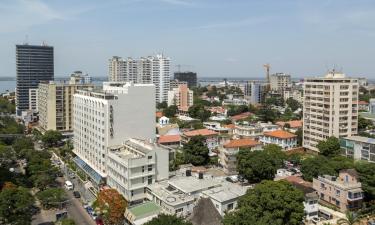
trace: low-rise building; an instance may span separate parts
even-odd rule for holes
[[[145,197],[145,188],[150,185],[160,180],[168,179],[169,175],[169,169],[168,165],[169,159],[169,150],[158,145],[141,140],[135,139],[127,139],[122,145],[110,147],[108,151],[107,164],[107,171],[108,175],[107,184],[111,187],[117,189],[125,198],[129,203],[142,202]]]
[[[337,207],[340,211],[345,212],[348,210],[358,209],[362,207],[363,193],[362,189],[362,185],[359,181],[357,172],[353,169],[349,169],[340,171],[339,177],[324,175],[313,179],[313,187],[318,193],[320,200],[321,200],[330,204]]]
[[[211,130],[212,130],[221,134],[226,133],[230,132],[229,131],[229,129],[221,126],[222,125],[218,122],[203,122],[203,126],[208,129]]]
[[[238,123],[236,124],[234,130],[233,128],[233,133],[234,137],[239,138],[247,138],[256,139],[260,137],[263,133],[263,128],[257,124],[252,124],[245,122],[241,122],[243,123]]]
[[[281,147],[282,149],[287,150],[297,147],[297,135],[293,134],[283,130],[275,130],[277,131],[267,132],[263,132],[265,133],[261,136],[260,141],[261,142],[264,144],[275,144]]]
[[[369,111],[369,103],[365,101],[358,101],[358,110],[363,111]]]
[[[177,147],[181,146],[181,136],[178,134],[174,135],[163,135],[159,136],[158,143],[165,146],[173,147]]]
[[[344,154],[348,157],[353,158],[356,160],[365,160],[369,162],[375,163],[375,139],[359,136],[353,136],[349,137],[344,137],[340,139],[340,144],[343,154]]]
[[[234,139],[236,140],[231,140],[227,143],[221,148],[220,147],[219,159],[219,163],[223,169],[225,173],[230,175],[237,174],[237,155],[240,149],[243,148],[247,148],[250,150],[261,150],[262,148],[262,144],[252,139]]]
[[[289,121],[280,121],[276,122],[276,126],[277,125],[284,129],[293,133],[295,133],[298,129],[302,129],[303,125],[303,124],[302,120],[291,120]]]

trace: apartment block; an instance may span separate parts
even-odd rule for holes
[[[283,73],[275,73],[277,74],[272,74],[270,77],[270,86],[271,90],[276,91],[281,91],[290,87],[291,85],[291,75]]]
[[[103,89],[99,89],[89,91],[85,90],[79,90],[74,96],[73,105],[74,119],[74,152],[80,161],[84,162],[83,168],[91,178],[98,182],[107,176],[106,165],[107,152],[108,147],[121,144],[128,138],[135,138],[149,140],[155,140],[155,87],[151,84],[138,84],[122,82],[103,82]]]
[[[193,91],[189,89],[187,85],[185,84],[181,84],[176,88],[168,92],[168,106],[175,105],[180,109],[186,111],[187,111],[189,107],[193,105]]]
[[[168,101],[168,92],[170,89],[170,58],[160,54],[154,56],[142,57],[138,59],[134,59],[130,57],[124,59],[120,57],[116,56],[109,60],[109,73],[108,77],[109,81],[118,82],[129,82],[147,84],[154,84],[156,90],[155,94],[155,98],[157,103],[166,102]]]
[[[250,104],[258,104],[262,103],[263,99],[263,90],[264,86],[261,82],[257,81],[247,81],[244,86],[244,94],[246,99],[248,99]]]
[[[29,91],[29,110],[31,110],[35,112],[38,111],[38,89],[36,88],[30,88]]]
[[[325,175],[313,179],[313,187],[318,193],[320,200],[321,200],[330,204],[337,207],[341,212],[345,212],[348,210],[352,210],[362,208],[363,193],[361,184],[358,180],[358,176],[357,172],[353,169],[349,169],[340,171],[339,177]]]
[[[160,180],[168,179],[169,175],[169,150],[163,147],[145,140],[133,139],[134,138],[124,141],[122,145],[113,146],[109,147],[107,162],[107,172],[108,174],[107,183],[110,187],[115,188],[124,196],[127,201],[132,203],[141,202],[146,198],[145,189],[148,186]]]
[[[311,150],[318,151],[316,146],[319,141],[326,140],[329,136],[334,136],[338,138],[356,135],[358,131],[358,87],[359,89],[358,79],[348,78],[343,74],[332,71],[322,78],[306,78],[304,82],[304,97],[303,130],[303,147]]]
[[[359,136],[353,136],[349,137],[344,137],[340,139],[340,144],[342,152],[345,155],[356,160],[364,160],[370,162],[375,163],[375,139]]]

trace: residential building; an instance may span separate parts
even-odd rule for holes
[[[30,88],[29,91],[29,110],[31,110],[35,112],[39,111],[38,110],[37,107],[38,109],[38,89],[36,88]]]
[[[261,142],[266,145],[269,144],[275,144],[279,146],[284,150],[288,150],[294,148],[298,146],[297,141],[297,135],[293,134],[283,130],[275,130],[277,131],[266,132],[261,136],[260,141]]]
[[[154,84],[156,90],[155,94],[155,98],[157,103],[166,102],[168,101],[168,92],[170,89],[170,58],[160,54],[154,56],[142,57],[139,59],[135,59],[128,57],[127,59],[123,59],[120,57],[115,56],[109,60],[109,81],[130,82],[146,84]]]
[[[165,162],[169,162],[169,150],[158,145],[147,141],[132,138],[123,142],[123,144],[109,147],[108,156],[106,160],[108,177],[107,178],[107,185],[118,190],[125,198],[130,203],[142,202],[146,198],[145,189],[146,187],[160,180],[168,179],[169,175],[169,165]]]
[[[73,132],[73,96],[77,90],[82,89],[89,89],[95,86],[91,84],[73,84],[62,82],[58,82],[50,81],[48,82],[43,82],[39,83],[38,92],[38,100],[39,123],[39,127],[45,131],[50,130],[55,130],[63,132]]]
[[[286,130],[293,133],[297,132],[298,129],[302,129],[303,127],[303,121],[301,120],[291,120],[289,121],[280,121],[276,122],[276,126],[277,125]]]
[[[291,98],[297,101],[301,104],[303,103],[303,91],[299,89],[291,88],[287,88],[283,90],[283,97],[284,101],[286,101],[290,98]]]
[[[304,84],[304,92],[303,135],[303,147],[311,150],[318,151],[316,146],[319,141],[325,140],[329,137],[334,136],[338,138],[350,136],[357,134],[358,120],[358,89],[359,87],[357,79],[348,78],[343,74],[332,71],[322,78],[306,78]]]
[[[230,175],[237,174],[237,155],[240,149],[242,148],[246,148],[252,151],[255,150],[262,150],[262,144],[259,142],[252,139],[237,139],[231,140],[220,148],[219,153],[219,163],[223,169],[225,173]]]
[[[83,72],[81,71],[74,71],[70,76],[69,84],[91,84],[92,82],[92,77],[87,74],[83,74]]]
[[[247,81],[244,86],[244,93],[245,97],[249,102],[251,104],[259,104],[263,102],[263,89],[264,85],[259,81]]]
[[[170,80],[170,90],[172,90],[179,87],[179,85],[187,85],[189,84],[185,81],[174,80]]]
[[[358,101],[358,110],[361,111],[369,111],[369,103],[365,101]]]
[[[240,122],[242,123],[237,123],[236,122],[235,127],[233,130],[233,134],[235,138],[243,138],[258,139],[263,133],[263,128],[261,127],[257,124],[252,124],[245,122]]]
[[[54,79],[54,51],[52,46],[42,45],[32,45],[25,44],[21,45],[16,45],[16,112],[19,117],[22,113],[22,111],[26,111],[30,108],[29,101],[29,89],[34,89],[38,88],[38,84],[42,81],[49,81]]]
[[[189,88],[196,87],[197,85],[197,73],[193,72],[190,72],[186,71],[188,72],[175,72],[174,74],[174,78],[175,80],[187,82]]]
[[[97,183],[106,178],[107,174],[106,167],[106,162],[108,147],[122,144],[125,139],[132,138],[151,140],[155,140],[155,111],[156,105],[154,100],[155,88],[153,84],[139,84],[119,82],[103,82],[103,89],[91,90],[78,90],[74,97],[73,104],[74,152],[77,156],[77,161],[81,162],[80,165],[91,178]]]
[[[277,74],[272,74],[270,77],[270,86],[271,90],[281,92],[285,89],[289,88],[291,85],[291,75],[283,73],[275,73]]]
[[[221,126],[222,125],[218,122],[203,122],[203,126],[208,129],[211,130],[212,130],[221,134],[225,134],[229,132],[229,129]]]
[[[175,105],[180,109],[184,110],[188,110],[189,107],[193,105],[193,91],[189,89],[187,85],[185,84],[181,84],[183,85],[179,85],[178,88],[176,88],[170,91],[168,91],[168,106]]]
[[[370,99],[369,106],[369,110],[370,114],[375,114],[375,98],[371,98],[373,99]]]
[[[352,158],[356,160],[364,160],[370,162],[375,163],[375,139],[359,136],[352,136],[350,137],[346,137],[340,138],[340,145],[343,152],[346,156]]]
[[[195,130],[189,131],[183,133],[182,136],[182,142],[185,143],[189,142],[193,136],[202,136],[205,138],[207,147],[210,149],[210,154],[213,154],[212,150],[218,147],[218,132],[213,131],[208,129],[199,129]]]
[[[330,204],[337,207],[341,212],[345,212],[348,210],[352,210],[361,208],[362,206],[363,195],[362,186],[358,179],[358,173],[353,169],[349,169],[340,171],[339,177],[331,176],[327,175],[319,176],[313,179],[313,187],[318,193],[320,200],[321,200]]]
[[[158,143],[165,146],[174,147],[180,147],[181,145],[181,136],[178,134],[174,134],[176,135],[163,135],[159,136],[158,141]]]

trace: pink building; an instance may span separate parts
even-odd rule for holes
[[[188,88],[187,84],[181,84],[177,87],[179,88],[174,88],[174,89],[168,92],[168,106],[172,105],[176,105],[180,110],[187,111],[188,108],[193,105],[193,91],[192,91]]]

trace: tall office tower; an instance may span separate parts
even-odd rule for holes
[[[261,82],[257,81],[247,81],[245,84],[244,89],[244,93],[245,97],[249,100],[251,104],[258,104],[262,102],[262,95],[263,91],[262,91],[264,86]]]
[[[150,84],[154,84],[156,89],[156,96],[155,94],[156,102],[159,103],[168,100],[168,94],[170,83],[170,58],[163,56],[165,55],[158,54],[158,55],[146,57],[142,57],[139,59],[127,58],[126,60],[116,56],[109,60],[109,81],[130,82],[137,83]]]
[[[197,73],[193,72],[186,71],[188,72],[175,72],[174,74],[174,78],[175,80],[184,81],[188,83],[188,88],[195,87],[197,86]]]
[[[71,78],[71,83],[48,81],[50,82],[40,82],[38,90],[38,99],[39,125],[44,131],[51,130],[57,130],[63,132],[73,132],[73,96],[76,91],[80,89],[89,89],[95,86],[92,84],[86,84],[76,83],[76,80]]]
[[[334,71],[328,73],[324,78],[306,78],[304,82],[304,98],[303,131],[303,147],[316,151],[318,151],[317,147],[318,141],[325,140],[330,136],[334,136],[338,138],[350,136],[357,134],[358,122],[358,98],[359,86],[358,79],[348,78],[343,74],[338,73]]]
[[[270,76],[270,86],[271,90],[276,91],[281,91],[291,86],[291,77],[289,74],[281,73],[277,73]]]
[[[29,110],[29,89],[34,89],[38,88],[38,84],[42,81],[49,81],[54,79],[54,51],[52,46],[47,46],[44,44],[39,46],[33,45],[23,44],[25,45],[16,45],[16,75],[17,73],[16,81],[16,103],[17,115],[21,115],[23,111]]]
[[[155,89],[153,84],[139,84],[120,82],[103,82],[103,90],[78,90],[74,97],[73,103],[74,139],[74,153],[78,156],[73,160],[98,184],[107,175],[106,166],[106,162],[108,147],[121,144],[128,138],[136,138],[148,140],[154,140],[155,136]]]

